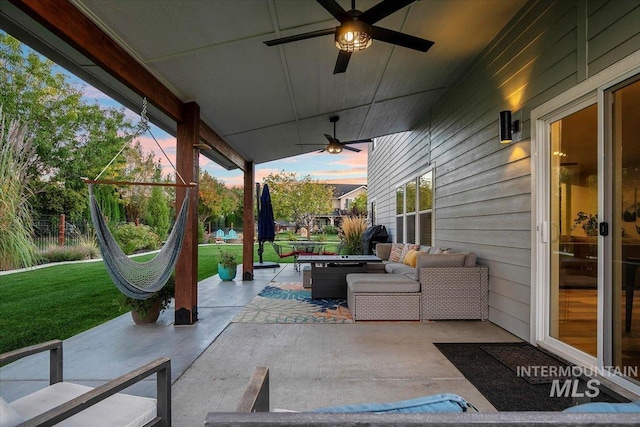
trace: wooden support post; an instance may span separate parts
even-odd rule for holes
[[[175,325],[190,325],[198,321],[197,303],[198,235],[198,220],[197,216],[198,196],[198,187],[193,187],[190,192],[190,204],[184,239],[182,249],[176,265],[175,274]],[[183,121],[177,123],[177,154],[176,163],[177,171],[187,183],[198,181],[198,161],[199,151],[193,148],[198,141],[200,119],[199,114],[199,107],[195,102],[185,103],[183,109]],[[181,206],[186,194],[187,189],[179,186],[176,190],[176,206]]]
[[[243,281],[251,281],[255,278],[253,276],[254,252],[254,241],[255,237],[254,226],[254,209],[253,211],[254,201],[255,173],[255,164],[251,161],[245,162],[244,177],[244,192],[243,231]]]

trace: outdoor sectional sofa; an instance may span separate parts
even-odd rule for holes
[[[376,255],[383,260],[381,264],[369,264],[369,273],[347,275],[347,295],[348,305],[354,320],[420,320],[473,319],[486,320],[488,316],[488,268],[476,264],[476,254],[447,249],[405,244],[379,243],[376,246]]]

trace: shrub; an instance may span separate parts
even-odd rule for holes
[[[335,235],[339,234],[339,229],[336,227],[332,225],[325,225],[323,229],[323,233],[327,235]]]
[[[148,225],[139,225],[137,226],[133,223],[128,223],[116,227],[113,234],[114,237],[125,254],[131,254],[137,251],[148,250],[154,250],[160,247],[161,242],[159,238]]]

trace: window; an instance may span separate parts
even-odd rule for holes
[[[433,186],[432,171],[430,171],[420,177],[418,182],[419,188],[418,198],[419,206],[419,219],[420,243],[424,245],[431,245],[433,236],[432,229],[432,210]]]
[[[401,186],[396,189],[396,241],[399,243],[417,243],[431,246],[433,233],[432,226],[433,172],[431,170],[406,182]]]
[[[400,243],[404,243],[404,186],[396,188],[396,242]]]

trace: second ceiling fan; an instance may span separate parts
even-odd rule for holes
[[[268,46],[272,46],[331,34],[335,34],[335,44],[340,50],[334,70],[334,74],[345,72],[347,68],[352,52],[368,48],[371,44],[373,39],[420,51],[426,52],[435,42],[373,25],[377,22],[415,1],[416,0],[385,0],[363,12],[355,9],[355,0],[351,1],[351,10],[346,11],[334,0],[315,0],[341,23],[338,27],[321,30],[271,40],[263,42]]]
[[[343,151],[343,149],[355,152],[359,152],[362,150],[352,147],[348,146],[349,144],[366,143],[372,142],[372,139],[368,139],[348,141],[342,142],[335,137],[336,133],[336,122],[339,121],[339,116],[333,116],[328,119],[333,123],[333,136],[326,134],[323,135],[328,139],[329,143],[326,148],[322,149],[317,153],[321,153],[325,151],[332,154],[337,154]],[[296,144],[299,145],[320,145],[318,144]]]

